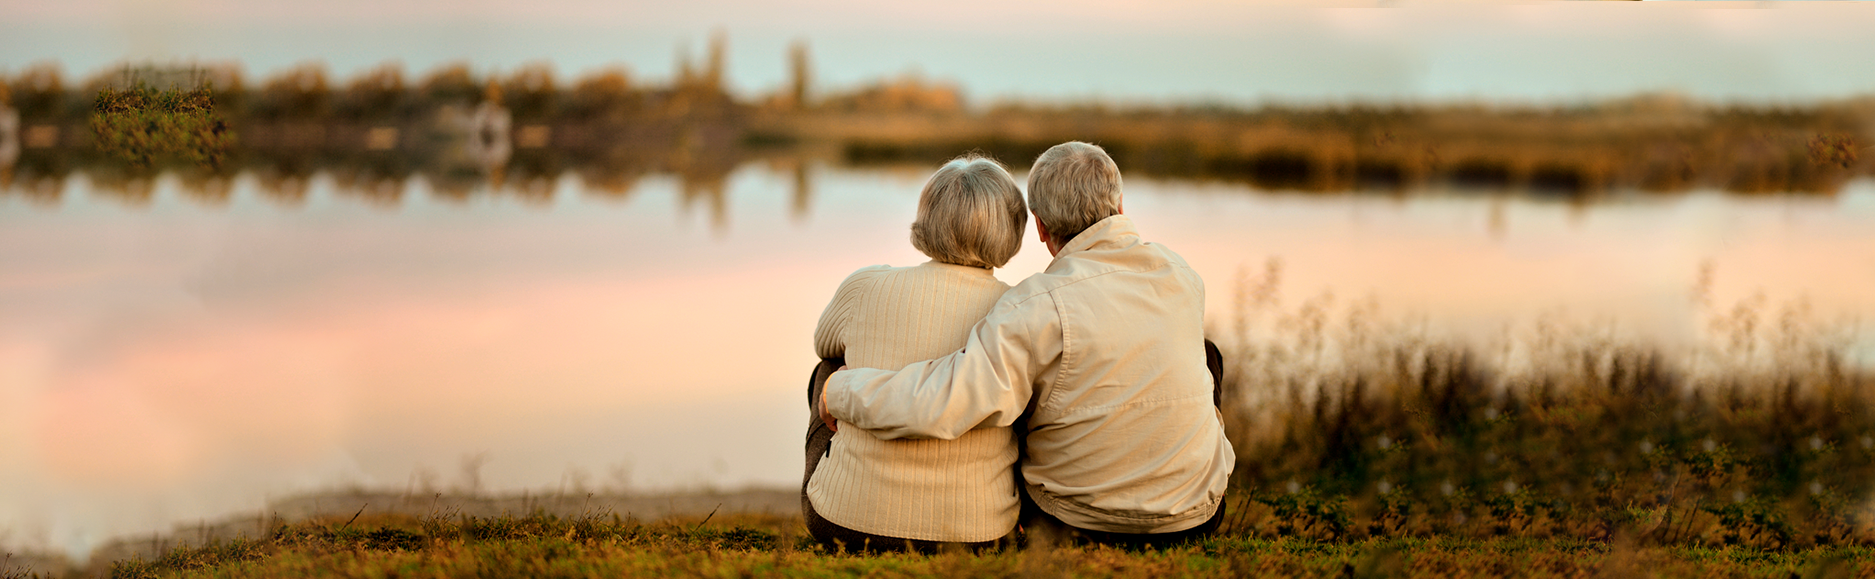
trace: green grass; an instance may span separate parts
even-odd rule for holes
[[[147,87],[139,87],[123,90],[105,88],[97,94],[91,124],[99,151],[120,159],[137,168],[146,168],[163,159],[173,157],[204,167],[215,168],[220,166],[235,141],[234,134],[216,113],[213,91],[205,86],[186,91],[179,89],[158,90]]]
[[[663,577],[1166,577],[1429,577],[1484,576],[1576,577],[1600,574],[1650,574],[1660,577],[1746,577],[1845,576],[1849,572],[1870,573],[1875,552],[1863,546],[1769,551],[1741,547],[1699,548],[1640,547],[1627,540],[1607,543],[1562,539],[1373,538],[1355,541],[1319,541],[1297,537],[1266,539],[1237,534],[1175,549],[1136,552],[1097,547],[857,556],[822,552],[803,536],[798,518],[744,517],[703,524],[680,520],[648,524],[614,518],[562,518],[540,515],[489,519],[382,517],[345,525],[326,520],[278,527],[269,539],[174,550],[156,560],[118,563],[109,569],[109,576],[127,578],[208,577]]]

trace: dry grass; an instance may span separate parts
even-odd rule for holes
[[[1227,427],[1241,454],[1229,521],[1214,540],[1162,551],[1132,552],[1107,548],[1037,549],[925,555],[852,556],[822,552],[792,516],[691,517],[643,523],[610,515],[499,517],[385,515],[281,525],[266,539],[173,550],[157,560],[120,563],[105,571],[115,577],[588,577],[592,576],[1189,577],[1452,577],[1456,576],[1875,577],[1875,537],[1868,482],[1875,473],[1875,380],[1840,357],[1844,326],[1815,320],[1796,307],[1770,312],[1757,300],[1708,310],[1705,341],[1675,349],[1624,341],[1611,331],[1549,319],[1488,349],[1434,337],[1412,325],[1385,321],[1370,304],[1341,308],[1322,298],[1285,310],[1278,301],[1279,270],[1273,267],[1241,284],[1236,323],[1212,333],[1228,337]]]
[[[1645,545],[1745,546],[1772,550],[1875,543],[1875,486],[1875,377],[1843,360],[1848,326],[1812,320],[1797,306],[1767,317],[1755,301],[1707,314],[1711,332],[1697,345],[1675,350],[1622,339],[1609,330],[1548,320],[1488,348],[1434,337],[1409,325],[1380,322],[1370,306],[1335,310],[1319,299],[1285,313],[1273,304],[1277,268],[1247,282],[1238,298],[1239,318],[1226,341],[1228,429],[1240,455],[1232,530],[1263,537],[1304,536],[1333,540],[1410,536],[1566,538],[1602,542],[1629,539]]]
[[[1139,552],[1100,547],[860,556],[825,553],[800,533],[799,519],[762,518],[666,521],[648,525],[609,517],[562,518],[540,515],[530,517],[333,520],[279,526],[268,539],[173,551],[156,560],[119,563],[105,571],[109,576],[127,578],[188,577],[761,577],[1419,577],[1496,576],[1565,577],[1648,575],[1660,577],[1705,577],[1870,576],[1871,552],[1861,548],[1824,548],[1782,553],[1736,548],[1663,548],[1554,539],[1376,538],[1357,541],[1324,542],[1298,537],[1267,539],[1234,535],[1180,548]]]

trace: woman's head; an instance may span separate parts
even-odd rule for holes
[[[1001,164],[986,157],[968,155],[950,161],[931,176],[921,192],[916,219],[911,226],[911,242],[914,247],[938,262],[988,268],[1001,267],[1019,251],[1027,222],[1026,207],[1017,184]]]

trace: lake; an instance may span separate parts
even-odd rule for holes
[[[674,175],[648,175],[620,193],[599,193],[569,174],[540,191],[480,188],[464,199],[434,194],[422,176],[373,197],[321,172],[307,181],[304,196],[283,201],[246,172],[231,180],[225,197],[194,192],[173,175],[157,178],[144,199],[126,198],[77,174],[50,200],[14,184],[0,190],[0,544],[51,547],[81,555],[111,537],[258,509],[272,496],[345,487],[481,490],[651,490],[798,485],[804,378],[813,365],[811,331],[834,288],[850,271],[869,264],[912,265],[926,260],[906,240],[919,189],[930,168],[806,166],[753,162],[734,170],[721,190],[688,188]],[[1128,178],[1126,207],[1145,238],[1176,249],[1206,278],[1212,325],[1228,327],[1240,282],[1280,263],[1282,305],[1372,303],[1382,317],[1483,340],[1545,316],[1563,316],[1668,344],[1700,340],[1711,309],[1758,302],[1770,311],[1797,306],[1860,331],[1844,353],[1864,365],[1875,363],[1875,342],[1859,321],[1875,314],[1875,182],[1858,179],[1834,196],[1617,193],[1591,202],[1472,190],[1323,194],[1259,191],[1238,183]],[[996,275],[1012,284],[1047,265],[1049,257],[1032,233],[1020,255]]]

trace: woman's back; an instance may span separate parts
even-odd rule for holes
[[[891,537],[950,542],[981,542],[1003,537],[1014,527],[1019,509],[1012,469],[1019,454],[1010,428],[978,429],[955,440],[879,440],[863,430],[843,424],[808,484],[807,493],[816,511],[829,521],[854,530]],[[898,268],[875,266],[858,270],[844,282],[823,314],[815,334],[816,351],[821,358],[843,358],[848,366],[891,369],[942,356],[964,347],[970,328],[983,318],[1008,287],[983,268],[929,262],[918,266]]]

